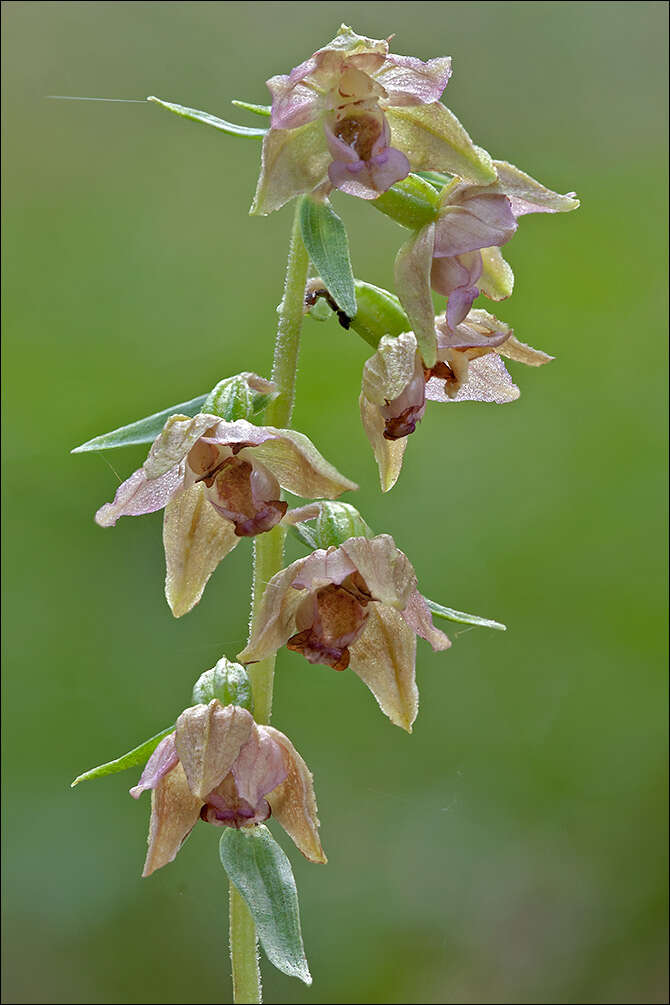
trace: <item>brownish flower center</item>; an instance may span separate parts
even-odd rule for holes
[[[336,137],[353,149],[362,160],[369,160],[373,154],[373,149],[383,132],[383,122],[371,114],[363,115],[357,115],[353,114],[337,120],[332,128]]]
[[[201,820],[221,827],[230,826],[237,829],[255,823],[259,823],[269,818],[271,811],[270,806],[266,799],[261,799],[258,806],[254,807],[239,795],[233,774],[229,773],[217,788],[208,794],[206,801],[200,812]]]
[[[205,480],[212,489],[209,500],[221,514],[234,523],[236,536],[252,536],[269,530],[280,521],[286,512],[288,504],[279,499],[280,487],[275,478],[263,465],[252,463],[234,455],[225,459]]]
[[[297,627],[302,628],[285,643],[290,650],[302,653],[309,662],[327,665],[336,670],[343,670],[349,665],[350,657],[349,648],[360,636],[364,628],[368,615],[366,607],[372,598],[360,574],[355,572],[340,585],[330,584],[309,595],[298,610],[296,617]]]

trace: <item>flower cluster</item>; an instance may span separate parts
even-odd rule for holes
[[[358,486],[327,461],[304,433],[287,428],[295,387],[295,363],[303,314],[334,311],[341,325],[359,333],[375,349],[364,365],[359,403],[362,424],[373,449],[384,493],[398,480],[408,439],[423,419],[428,401],[510,403],[521,394],[502,360],[538,367],[553,358],[517,339],[510,326],[474,303],[481,294],[496,302],[511,295],[515,278],[500,249],[512,239],[524,214],[567,212],[579,206],[574,194],[560,195],[478,147],[441,98],[452,71],[448,56],[424,61],[391,53],[388,40],[369,39],[343,25],[334,39],[287,74],[269,79],[272,107],[246,106],[271,118],[268,130],[240,128],[193,109],[158,101],[172,110],[233,133],[263,135],[262,162],[252,212],[263,216],[299,197],[274,361],[276,384],[248,371],[220,381],[209,395],[89,441],[80,450],[153,441],[143,465],[118,487],[113,501],[100,507],[95,518],[100,527],[113,527],[120,517],[164,511],[165,595],[175,618],[196,607],[216,566],[245,538],[254,538],[255,564],[249,639],[234,665],[224,657],[195,684],[192,703],[172,727],[128,754],[79,778],[95,776],[148,760],[132,796],[151,790],[151,817],[144,877],[171,861],[199,819],[223,830],[221,859],[226,868],[241,868],[254,833],[272,841],[262,823],[272,815],[310,861],[324,864],[312,775],[288,737],[268,724],[275,654],[285,647],[309,666],[356,673],[390,721],[410,733],[420,705],[415,673],[417,635],[438,651],[448,650],[451,641],[433,622],[433,616],[493,628],[505,626],[435,604],[420,593],[413,565],[388,534],[374,534],[353,505],[332,501]],[[333,189],[362,200],[410,230],[394,261],[395,293],[353,279],[345,227],[328,203]],[[289,528],[311,549],[292,563],[284,560],[284,538]],[[261,879],[263,904],[286,885],[285,867]],[[293,949],[302,954],[296,900]],[[252,880],[230,874],[243,895]],[[294,956],[286,971],[305,977]],[[273,912],[257,906],[261,928]],[[302,500],[290,508],[286,492]],[[321,275],[309,274],[308,260]]]

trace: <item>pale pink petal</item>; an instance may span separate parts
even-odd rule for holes
[[[95,521],[102,527],[114,526],[121,516],[147,514],[161,509],[181,490],[184,480],[184,463],[177,465],[159,477],[149,480],[143,468],[135,472],[124,482],[118,488],[113,501],[102,506],[95,515]]]
[[[498,179],[497,188],[510,199],[513,211],[516,216],[540,212],[547,213],[568,212],[578,208],[580,204],[574,192],[562,195],[552,191],[519,169],[505,161],[493,161]]]
[[[410,596],[407,606],[401,613],[404,620],[413,631],[430,643],[434,651],[442,651],[448,649],[451,643],[448,637],[434,626],[431,613],[424,598],[419,591],[415,588]]]
[[[198,820],[203,800],[193,795],[190,789],[182,765],[178,764],[162,778],[152,792],[150,825],[148,839],[148,850],[142,876],[147,877],[159,868],[174,860],[182,844]]]
[[[493,349],[501,345],[512,336],[512,329],[484,310],[474,310],[453,330],[448,324],[446,319],[437,322],[436,329],[438,336],[438,355],[442,349],[455,348],[484,347]]]
[[[148,789],[155,789],[159,781],[177,764],[179,759],[176,751],[173,732],[160,741],[147,762],[138,783],[129,790],[132,797],[138,799],[142,793]]]
[[[258,445],[240,450],[239,455],[252,462],[257,461],[265,465],[283,488],[297,495],[307,498],[335,498],[345,491],[352,491],[358,489],[358,485],[341,474],[319,452],[306,435],[293,430],[277,429],[273,427],[260,427],[244,422],[245,432],[241,420],[233,424],[236,428],[235,436],[241,436],[239,441]],[[226,432],[226,443],[233,443]]]
[[[284,758],[283,749],[263,727],[254,727],[248,739],[241,749],[238,756],[231,769],[239,796],[248,801],[250,805],[256,809],[263,798],[287,778],[288,771]]]
[[[510,203],[506,196],[495,194],[480,194],[463,200],[457,205],[448,204],[441,214],[436,225],[434,251],[434,257],[449,257],[493,246],[499,246],[510,240],[518,227]]]
[[[220,421],[218,417],[199,412],[194,418],[177,414],[169,417],[162,431],[153,443],[143,467],[149,479],[157,479],[185,459],[193,446],[209,429]]]
[[[416,577],[409,559],[397,548],[391,535],[378,535],[370,539],[362,537],[352,538],[345,542],[340,549],[352,562],[361,575],[374,599],[403,611],[416,584]]]
[[[451,75],[451,57],[437,58],[424,62],[415,57],[389,54],[376,78],[384,87],[387,93],[384,105],[399,106],[425,104],[439,101]]]
[[[255,727],[254,719],[246,709],[230,705],[223,707],[215,698],[207,705],[197,705],[185,710],[177,720],[175,735],[175,746],[192,793],[204,801],[208,795],[229,773],[243,746],[249,739]]]
[[[350,575],[355,572],[357,567],[340,548],[331,548],[327,550],[321,549],[313,551],[307,558],[302,561],[300,570],[295,577],[292,584],[294,589],[303,589],[315,591],[326,585],[332,584],[339,585]]]
[[[271,726],[258,726],[259,731],[264,733],[283,748],[287,777],[275,789],[267,794],[273,815],[305,857],[315,863],[326,863],[327,859],[321,846],[318,831],[319,823],[312,776],[306,764],[289,739]]]
[[[407,442],[407,437],[395,440],[390,440],[384,437],[385,421],[379,407],[371,402],[362,392],[359,398],[361,418],[365,433],[372,447],[379,471],[382,492],[387,492],[395,485],[401,471],[403,458]]]
[[[418,692],[415,679],[416,635],[396,609],[380,604],[370,604],[368,620],[361,636],[350,648],[350,667],[372,692],[381,709],[394,724],[410,732],[418,711]]]

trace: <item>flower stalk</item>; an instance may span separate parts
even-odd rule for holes
[[[309,264],[300,229],[300,210],[302,199],[297,199],[289,242],[283,297],[278,308],[278,324],[274,350],[272,377],[279,393],[267,408],[267,422],[283,428],[289,428],[294,405],[300,341],[304,312],[304,294]],[[256,1003],[262,1001],[256,930],[247,906],[231,883],[230,888],[230,945],[235,1003]],[[256,627],[265,586],[283,567],[285,530],[277,525],[270,531],[254,539],[253,572],[250,623],[250,633]],[[274,673],[276,658],[275,653],[248,667],[251,684],[255,719],[259,724],[268,724],[271,717]]]

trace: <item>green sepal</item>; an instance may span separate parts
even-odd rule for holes
[[[271,106],[251,103],[236,99],[234,99],[230,102],[235,106],[241,108],[259,116],[268,117],[271,115]]]
[[[398,297],[384,289],[356,279],[355,284],[357,303],[357,311],[351,322],[350,327],[375,349],[378,345],[380,340],[384,335],[396,336],[411,329],[411,324],[399,301]]]
[[[321,202],[306,196],[302,201],[300,212],[300,223],[303,242],[311,260],[317,269],[326,288],[342,311],[350,318],[356,314],[356,295],[349,251],[348,237],[342,220],[334,211],[328,202]]]
[[[146,762],[160,742],[164,738],[174,731],[175,725],[168,727],[125,754],[115,759],[88,770],[75,778],[70,787],[74,787],[83,781],[90,780],[108,775],[117,773]]]
[[[387,191],[368,203],[404,227],[413,230],[417,230],[435,221],[439,211],[439,195],[434,186],[418,174],[412,173],[406,178],[390,187]]]
[[[214,667],[204,672],[198,679],[193,688],[193,701],[197,704],[208,704],[213,699],[217,699],[222,706],[233,705],[244,708],[253,713],[253,706],[251,685],[245,669],[241,664],[230,661],[224,656],[218,661]]]
[[[256,926],[261,945],[268,959],[277,969],[310,985],[312,981],[305,955],[301,931],[297,890],[290,862],[267,828],[263,824],[239,829],[225,828],[220,840],[219,848],[220,860],[231,881],[247,904]]]
[[[249,378],[256,376],[247,373],[243,373],[222,380],[217,384],[206,398],[201,411],[207,414],[215,415],[227,421],[234,421],[240,419],[250,419],[264,410],[271,401],[279,395],[277,391],[266,393],[255,390],[250,382]]]
[[[427,605],[433,614],[437,616],[453,622],[472,626],[488,628],[501,631],[507,631],[507,626],[496,621],[469,614],[445,607],[425,597]]]
[[[200,412],[207,398],[206,393],[196,398],[170,407],[162,411],[140,419],[132,423],[95,437],[72,450],[71,453],[98,451],[153,442],[162,430],[168,418],[173,415],[178,414],[193,417]]]
[[[263,138],[268,131],[267,129],[248,127],[229,122],[206,112],[163,100],[155,96],[150,96],[146,99],[163,107],[182,117],[205,124],[231,135],[255,138]]]

